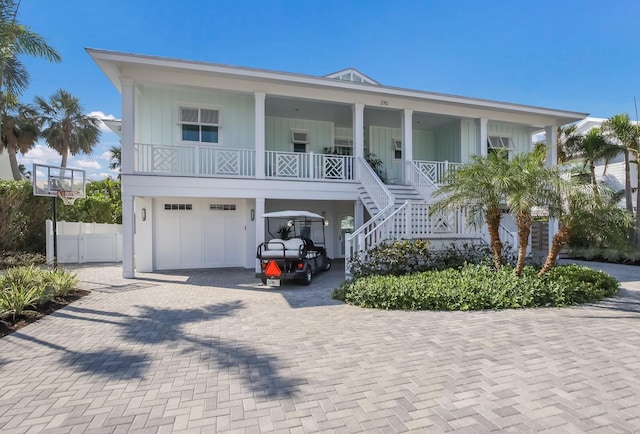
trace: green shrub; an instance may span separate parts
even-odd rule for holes
[[[527,265],[521,277],[515,277],[513,267],[507,265],[496,272],[491,266],[468,264],[458,269],[446,269],[439,271],[430,271],[399,276],[383,275],[375,275],[357,278],[346,282],[333,292],[333,297],[358,306],[383,309],[420,310],[471,310],[516,308],[542,306],[564,306],[572,304],[596,301],[614,294],[618,291],[619,285],[617,281],[604,273],[575,265],[556,267],[542,278],[537,277],[535,268]]]
[[[63,297],[76,288],[79,282],[78,278],[73,274],[67,271],[59,269],[45,273],[43,277],[46,284],[51,290],[54,295]]]
[[[0,180],[0,222],[2,222],[2,230],[0,230],[0,251],[23,251],[44,253],[46,244],[45,229],[45,220],[51,217],[50,198],[33,196],[33,187],[30,180]]]
[[[60,270],[50,271],[41,269],[31,265],[8,269],[0,278],[0,315],[12,314],[14,318],[30,307],[35,307],[47,304],[54,296],[66,296],[71,290],[75,289],[78,283],[77,277],[69,272]]]
[[[493,262],[490,246],[470,243],[457,244],[453,243],[438,250],[431,249],[429,241],[419,240],[404,240],[384,242],[351,260],[350,265],[351,274],[358,277],[376,275],[400,275],[432,270],[443,270],[447,268],[459,268],[468,263],[475,264],[488,264]],[[506,262],[514,265],[516,257],[515,253],[508,244],[502,252]]]

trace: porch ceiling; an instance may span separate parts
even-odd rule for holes
[[[332,103],[314,100],[296,99],[273,96],[267,96],[265,103],[266,116],[333,122],[336,127],[352,127],[352,109],[351,105]],[[393,128],[400,128],[402,112],[398,110],[365,107],[364,120],[366,126],[370,125]],[[443,115],[415,112],[413,116],[413,130],[432,130],[460,118]]]

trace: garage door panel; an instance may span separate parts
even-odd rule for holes
[[[180,234],[180,264],[182,268],[189,268],[204,267],[202,251],[202,218],[198,216],[185,216],[181,216],[179,228]]]
[[[207,267],[220,267],[225,265],[225,239],[224,220],[223,216],[217,215],[204,217],[204,232],[203,237],[204,241],[205,263]]]
[[[156,253],[157,269],[163,269],[178,268],[180,260],[180,252],[178,247],[180,244],[180,234],[177,229],[180,224],[179,216],[173,215],[167,215],[165,214],[158,218],[156,234]]]

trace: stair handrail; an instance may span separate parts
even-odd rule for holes
[[[345,273],[348,274],[349,260],[354,253],[362,249],[358,240],[364,240],[367,235],[389,214],[394,207],[395,203],[395,197],[386,186],[364,158],[357,156],[356,161],[358,172],[358,179],[376,206],[379,211],[368,221],[352,233],[345,236]]]
[[[386,207],[359,228],[352,233],[345,236],[345,275],[350,276],[350,260],[355,254],[369,249],[389,238],[385,236],[378,236],[373,239],[376,233],[383,225],[387,223],[399,213],[407,207],[409,200],[393,211],[395,204],[392,200]],[[406,235],[406,227],[405,229],[405,237]]]
[[[376,172],[371,167],[363,157],[359,156],[357,158],[358,176],[360,182],[364,187],[378,209],[379,210],[386,208],[389,204],[394,202],[394,196],[382,181]]]

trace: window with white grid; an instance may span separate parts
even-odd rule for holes
[[[182,141],[206,143],[215,144],[219,143],[220,114],[219,110],[215,109],[192,107],[179,107],[179,123],[181,131],[181,137]]]

